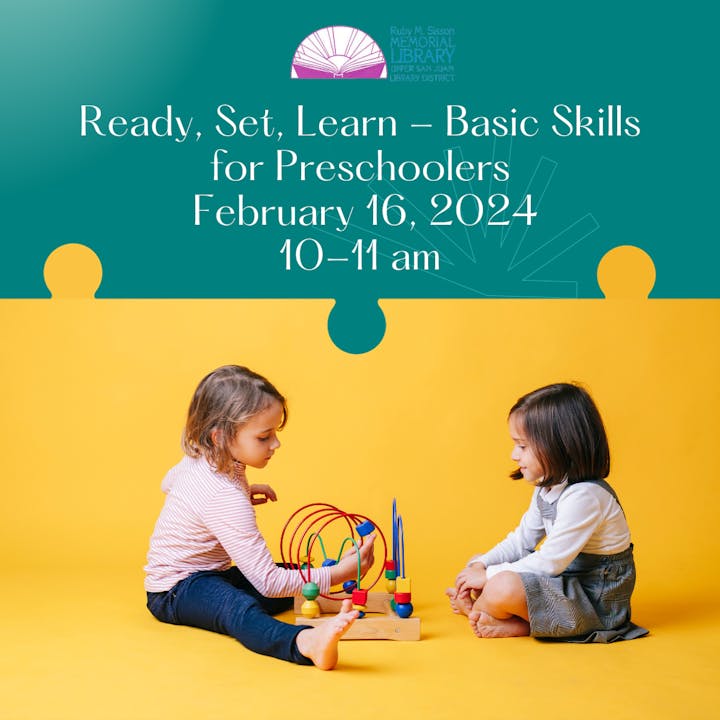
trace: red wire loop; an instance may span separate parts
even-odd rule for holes
[[[383,561],[380,565],[380,571],[369,586],[363,589],[370,590],[375,586],[382,576],[387,558],[387,545],[384,535],[377,525],[367,516],[345,512],[332,505],[324,503],[310,503],[296,510],[288,519],[281,532],[280,545],[281,560],[285,566],[289,563],[297,568],[304,582],[310,582],[311,575],[309,566],[312,548],[321,532],[331,524],[337,521],[345,521],[348,525],[350,535],[357,543],[361,547],[365,539],[357,535],[356,526],[368,520],[375,526],[375,530],[383,544]],[[289,531],[291,521],[304,511],[308,511],[297,522],[287,542],[286,535]],[[308,567],[303,571],[301,559],[303,548],[307,543],[307,549]],[[326,599],[340,601],[345,598],[322,594],[319,595]]]

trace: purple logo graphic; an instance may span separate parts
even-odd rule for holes
[[[291,77],[297,79],[380,79],[388,77],[385,58],[376,42],[365,33],[355,28],[344,26],[331,26],[313,32],[302,41],[295,52],[292,63]]]

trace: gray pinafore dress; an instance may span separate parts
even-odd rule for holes
[[[644,636],[649,631],[631,622],[630,600],[636,577],[632,545],[618,554],[604,555],[580,553],[561,575],[552,577],[530,573],[519,573],[526,591],[529,614],[530,634],[539,639],[558,640],[583,643],[598,642],[604,643]],[[537,494],[537,504],[542,517],[554,521],[557,510],[557,499],[552,503],[546,502]],[[616,493],[605,480],[584,480],[596,484],[611,494],[619,504]]]

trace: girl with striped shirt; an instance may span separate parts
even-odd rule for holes
[[[271,616],[293,607],[292,597],[300,595],[304,581],[298,571],[276,565],[257,525],[254,506],[278,499],[271,486],[247,482],[246,467],[264,468],[280,445],[277,434],[287,421],[287,401],[267,379],[243,367],[231,365],[219,368],[202,379],[192,399],[183,436],[184,459],[166,474],[161,487],[167,496],[153,533],[147,558],[145,586],[149,611],[161,622],[197,627],[232,636],[253,651],[300,664],[312,664],[327,670],[336,666],[338,641],[358,616],[347,600],[335,618],[316,628],[286,624]],[[357,577],[357,557],[353,549],[334,566],[311,569],[311,579],[323,594],[332,586]],[[362,574],[372,566],[374,535],[369,536],[359,549]]]

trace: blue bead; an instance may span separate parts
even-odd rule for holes
[[[350,594],[356,587],[356,581],[350,580],[347,581],[343,583],[343,588],[344,592]]]
[[[360,536],[364,537],[368,535],[376,529],[374,525],[371,521],[367,520],[362,523],[356,526],[356,530]]]
[[[395,606],[395,611],[398,616],[402,618],[406,618],[410,617],[414,609],[412,603],[397,603]]]
[[[323,560],[322,565],[323,567],[327,567],[332,566],[337,564],[337,561],[331,558],[330,558]]]

